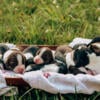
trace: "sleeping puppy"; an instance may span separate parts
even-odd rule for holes
[[[22,73],[20,74],[24,73],[25,69],[25,60],[26,60],[24,55],[18,50],[14,50],[13,49],[6,51],[3,57],[3,60],[5,64],[5,70],[9,70],[13,71],[17,73]]]
[[[29,64],[29,66],[27,65],[26,70],[31,70],[32,69],[32,66],[36,65],[37,67],[38,65],[43,66],[47,64],[51,64],[51,63],[54,63],[54,51],[47,47],[41,47],[39,50],[38,49],[34,57],[33,57],[33,61],[34,62],[33,65],[32,65],[32,63],[31,64]],[[31,67],[30,66],[31,66]]]
[[[71,52],[66,54],[66,63],[70,72],[76,74],[81,73],[88,73],[88,71],[92,71],[95,73],[93,74],[100,73],[100,66],[99,68],[100,64],[100,55],[99,57],[100,49],[100,41],[98,40],[99,41],[94,41],[95,37],[90,44],[89,43],[88,47],[83,49],[84,48],[74,50]],[[84,70],[85,68],[85,72],[82,70],[81,71],[81,66]]]
[[[34,60],[35,64],[49,64],[53,62],[54,62],[54,53],[56,52],[47,47],[44,47],[40,48],[36,53],[36,57],[35,55]]]
[[[26,62],[26,66],[28,66],[30,64],[49,64],[53,62],[54,60],[54,51],[47,47],[42,47],[40,48],[35,46],[31,46],[31,47],[25,49],[23,52],[27,60]]]
[[[36,53],[39,49],[39,47],[35,46],[31,46],[27,47],[26,49],[24,49],[23,53],[26,58],[26,64],[24,65],[28,66],[30,64],[34,64],[34,58],[36,55]]]

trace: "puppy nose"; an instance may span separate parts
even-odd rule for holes
[[[34,58],[34,62],[37,64],[38,64],[40,60],[37,58],[35,60]]]
[[[15,66],[14,72],[18,73],[23,74],[25,70],[25,66],[24,65],[20,65],[16,67]]]
[[[23,68],[18,68],[18,73],[23,74],[25,69]]]

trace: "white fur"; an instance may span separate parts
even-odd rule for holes
[[[91,69],[92,70],[93,70],[100,74],[100,56],[96,56],[96,54],[92,53],[93,54],[88,54],[89,60],[90,60],[88,65],[86,67]]]
[[[44,72],[49,72],[47,71],[52,72],[58,72],[59,68],[56,64],[48,64],[50,65],[45,65],[41,70]]]
[[[91,44],[94,45],[98,47],[99,49],[100,47],[100,43],[95,43]]]
[[[52,50],[53,60],[55,57],[55,50]]]
[[[26,58],[26,60],[30,58],[33,58],[33,55],[30,53],[25,53],[24,55]]]
[[[64,55],[66,55],[66,62],[68,66],[68,69],[70,65],[75,66],[75,64],[73,60],[73,55],[74,51],[70,52]]]
[[[17,54],[17,57],[18,65],[22,65],[22,56],[19,54]]]
[[[11,50],[9,50],[5,52],[3,58],[3,62],[4,60],[5,64],[8,59],[8,56],[12,53],[14,52]]]
[[[0,60],[2,58],[2,54],[0,54]]]
[[[32,69],[32,66],[30,65],[26,67],[25,71],[28,71]]]

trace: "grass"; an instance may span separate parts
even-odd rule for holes
[[[77,37],[92,38],[96,36],[100,36],[100,0],[90,0],[92,1],[86,0],[29,0],[0,0],[0,42],[8,42],[20,44],[46,44],[50,45],[61,44],[69,43],[73,38]]]
[[[93,38],[97,36],[100,36],[100,0],[0,0],[0,42],[9,42],[17,44],[42,44],[51,45],[66,44],[70,42],[73,38],[78,37],[89,38]],[[97,100],[97,97],[100,96],[100,93],[95,93],[92,95],[86,96],[75,94],[61,95],[61,100],[71,100],[77,100],[78,96],[79,97],[81,98],[78,100]],[[48,94],[42,91],[42,95],[38,89],[34,94],[36,94],[35,96],[37,100],[41,100],[41,95],[43,96],[43,100],[59,100],[58,95],[54,95]],[[23,100],[27,97],[27,99],[31,100],[31,95],[29,91],[28,94],[22,94],[23,97],[17,97],[20,98],[24,98]]]

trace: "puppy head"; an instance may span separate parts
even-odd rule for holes
[[[66,54],[72,51],[72,48],[66,45],[62,45],[58,46],[55,52],[55,59],[57,62],[60,61],[64,63],[66,62],[65,59],[66,61],[65,57],[65,53]]]
[[[34,62],[37,64],[48,64],[54,61],[53,53],[52,50],[46,47],[42,47],[44,48],[40,48],[37,52],[35,57],[34,58]]]
[[[94,43],[90,44],[88,48],[98,56],[100,56],[100,42],[96,42],[98,43]]]
[[[8,51],[4,54],[4,58],[3,59],[5,63],[7,71],[8,70],[9,70],[13,71],[17,73],[23,73],[25,69],[25,60],[26,60],[22,53],[19,51],[14,50],[10,50]]]
[[[91,44],[91,47],[90,47],[93,51],[94,53],[95,51],[96,55],[100,56],[100,41],[99,43],[95,43]]]

